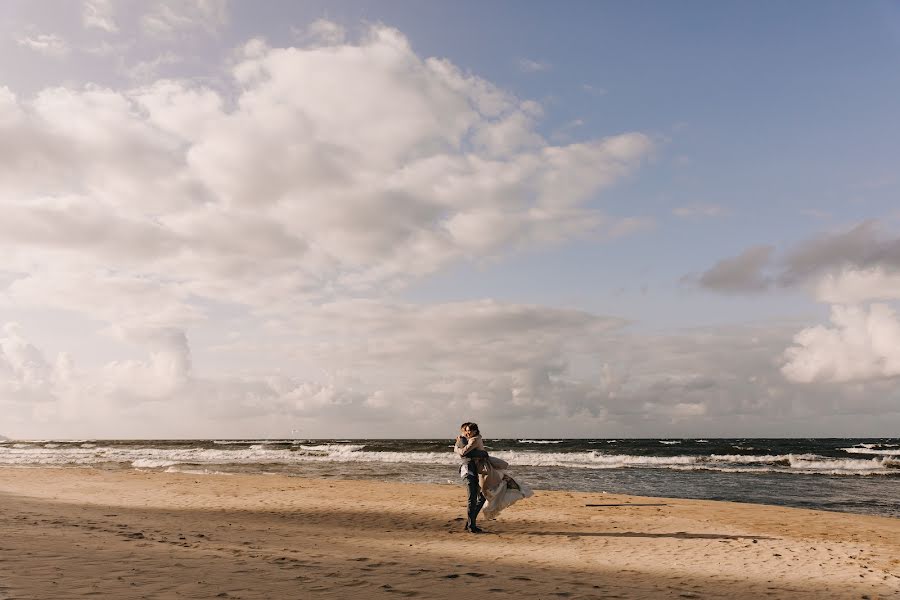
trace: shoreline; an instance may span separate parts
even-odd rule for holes
[[[0,598],[80,598],[92,595],[113,598],[229,597],[234,598],[450,598],[465,592],[540,598],[888,598],[900,594],[900,519],[744,503],[541,490],[504,512],[498,520],[479,523],[491,533],[477,536],[462,531],[465,496],[462,486],[242,474],[214,475],[85,469],[0,468],[0,518],[7,533],[0,545],[0,557],[9,567],[0,578]]]

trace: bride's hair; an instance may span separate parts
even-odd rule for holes
[[[476,423],[472,422],[467,422],[462,425],[462,428],[468,428],[476,435],[480,435],[480,431],[478,426]]]

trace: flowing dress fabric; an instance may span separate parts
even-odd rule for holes
[[[479,479],[483,495],[487,500],[481,512],[482,517],[489,519],[495,519],[501,511],[518,501],[533,495],[533,491],[526,484],[515,481],[506,471],[509,465],[501,459],[494,457],[490,457],[485,460],[478,460]]]

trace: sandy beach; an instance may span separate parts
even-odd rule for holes
[[[4,534],[0,543],[0,598],[367,598],[487,596],[537,598],[870,598],[900,598],[900,519],[743,504],[616,495],[540,491],[483,526],[490,532],[478,536],[463,532],[464,490],[456,485],[419,485],[254,475],[203,475],[84,469],[4,469],[0,471],[0,516]]]

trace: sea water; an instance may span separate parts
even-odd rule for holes
[[[900,439],[709,439],[485,439],[489,452],[509,462],[512,475],[538,489],[737,501],[900,517]],[[83,467],[178,472],[202,474],[254,473],[447,484],[459,484],[458,459],[452,451],[452,440],[333,440],[265,439],[257,440],[0,440],[0,466],[30,468],[53,467]]]

